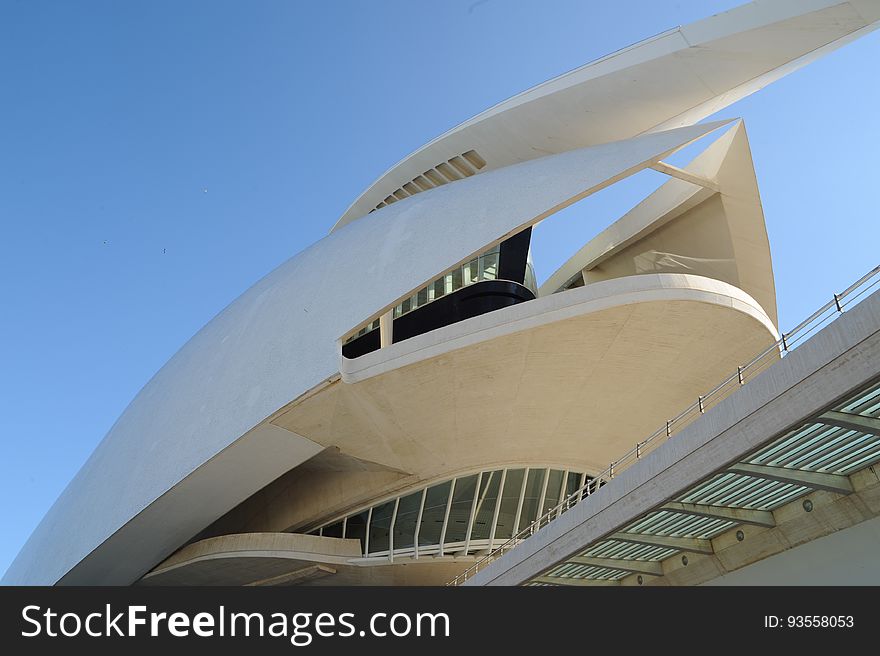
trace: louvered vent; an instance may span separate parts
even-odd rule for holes
[[[470,150],[437,165],[403,185],[388,196],[374,208],[371,212],[390,204],[421,192],[473,175],[486,166],[486,161],[474,150]]]

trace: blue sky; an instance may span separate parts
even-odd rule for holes
[[[389,166],[436,135],[515,93],[638,40],[741,3],[709,0],[586,2],[579,0],[481,0],[333,2],[187,0],[130,2],[2,0],[0,10],[0,221],[3,249],[0,265],[0,505],[4,528],[0,545],[0,573],[6,568],[40,519],[138,390],[189,337],[251,284],[292,255],[323,236],[356,196]],[[781,327],[786,330],[878,262],[877,176],[880,34],[871,34],[723,111],[717,117],[745,117],[762,194],[775,268]],[[647,177],[539,225],[532,250],[541,281],[609,220],[639,198],[620,194],[663,182]]]

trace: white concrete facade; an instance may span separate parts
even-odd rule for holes
[[[616,447],[614,394],[627,387],[651,395],[626,432],[651,424],[752,352],[777,339],[775,297],[769,248],[743,123],[696,121],[878,25],[880,2],[760,1],[652,39],[535,88],[482,114],[429,144],[386,174],[357,201],[328,236],[296,255],[253,286],[196,334],[141,390],[43,520],[3,578],[5,584],[130,584],[174,561],[174,554],[213,527],[226,526],[229,534],[304,531],[379,500],[457,473],[511,464],[544,466],[557,458],[561,467],[596,473]],[[341,342],[436,278],[592,193],[649,167],[678,176],[572,258],[552,283],[605,266],[604,275],[558,294],[549,282],[538,298],[437,329],[350,360],[342,357]],[[375,208],[383,198],[430,168],[475,149],[483,163],[480,171]],[[601,436],[578,444],[583,404],[565,389],[578,362]],[[719,139],[683,173],[666,167],[665,157],[713,132]],[[511,416],[511,406],[520,410],[509,449],[480,417]],[[667,249],[685,254],[660,267],[632,270],[634,257]],[[566,111],[582,111],[586,102],[594,112],[590,128],[566,122]],[[695,263],[723,234],[725,253],[702,258],[726,261],[722,267]],[[671,385],[660,378],[675,362],[680,378]],[[423,237],[442,226],[443,246]],[[452,399],[444,411],[432,406],[438,397]],[[540,443],[533,428],[553,425]],[[635,75],[640,83],[627,87],[620,80]],[[399,401],[420,388],[408,406]],[[443,575],[458,565],[442,562]]]

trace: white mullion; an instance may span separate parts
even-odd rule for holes
[[[400,496],[395,499],[394,509],[393,511],[389,529],[389,561],[393,562],[394,543],[393,538],[393,532],[398,510],[400,500]]]
[[[450,485],[443,523],[442,525],[440,539],[438,556],[444,556],[444,545],[449,516],[450,512],[455,489],[455,486],[457,479],[453,479]]]
[[[527,466],[524,470],[523,480],[520,491],[515,519],[513,524],[511,537],[516,536],[519,531],[518,527],[520,520],[526,487],[528,480],[530,470]]]
[[[343,526],[342,527],[342,538],[345,539],[347,530],[347,521],[348,517],[344,517],[342,521]]]
[[[500,511],[500,507],[503,494],[506,477],[507,469],[503,469],[502,472],[501,479],[499,485],[497,497],[489,533],[489,550],[493,548],[494,539],[497,525],[497,521]]]
[[[370,526],[373,509],[374,508],[370,507],[366,524],[365,525],[365,533],[364,554],[366,557],[369,553],[369,548]]]
[[[563,504],[567,499],[567,482],[569,474],[569,470],[565,469],[563,473],[562,479],[562,483],[560,489],[557,503],[558,509],[556,515],[557,518],[562,514],[563,510]]]
[[[421,500],[415,526],[413,542],[414,552],[414,559],[419,559],[419,539],[420,527],[423,516],[424,507],[426,500],[427,487],[422,490]]]
[[[475,517],[478,499],[479,499],[483,472],[480,472],[477,477],[476,485],[468,522],[465,538],[465,544],[463,553],[466,555],[468,553],[471,535]]]
[[[566,496],[565,491],[568,486],[568,470],[566,469],[562,475],[562,485],[559,486],[559,497],[556,503],[557,506],[559,506],[559,510],[555,513],[558,518],[562,513],[562,503],[565,499]]]
[[[546,497],[546,493],[549,483],[550,471],[552,471],[548,468],[544,470],[544,478],[536,510],[536,519],[542,517],[544,513],[543,508]]]

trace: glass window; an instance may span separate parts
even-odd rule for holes
[[[428,302],[428,292],[427,288],[422,288],[417,294],[417,300],[418,306],[422,306]]]
[[[409,312],[412,308],[412,298],[408,298],[402,302],[401,306],[401,314],[405,314]]]
[[[498,251],[490,252],[480,256],[480,280],[493,280],[497,278],[498,264]]]
[[[434,299],[442,297],[445,293],[445,278],[441,278],[433,283]]]
[[[419,546],[438,545],[445,515],[447,503],[451,485],[451,480],[434,486],[427,490],[422,518],[419,530],[418,542]]]
[[[353,515],[347,518],[346,534],[346,538],[351,539],[359,539],[361,543],[361,551],[365,552],[366,525],[368,518],[368,509],[356,515]]]
[[[395,502],[396,501],[392,500],[374,508],[370,522],[369,531],[369,553],[372,554],[389,550],[389,542],[390,528]]]
[[[410,548],[414,545],[414,536],[418,514],[424,492],[420,491],[401,498],[399,502],[398,509],[393,531],[394,538],[393,545],[394,550]]]
[[[567,478],[565,497],[567,498],[580,488],[581,482],[582,474],[577,472],[569,472]]]
[[[444,540],[444,544],[450,544],[465,541],[466,533],[476,489],[477,474],[456,479],[453,491],[453,498],[451,506]]]
[[[343,538],[343,523],[344,522],[340,521],[336,523],[325,527],[323,529],[322,535],[328,537]]]
[[[558,505],[560,501],[560,495],[564,472],[560,470],[551,469],[549,475],[548,483],[545,495],[543,506],[540,515],[544,514]]]
[[[512,537],[514,532],[513,528],[520,496],[524,473],[524,469],[512,469],[507,471],[502,497],[495,535],[496,538],[506,539]]]
[[[545,470],[541,469],[529,469],[518,529],[518,531],[523,529],[530,525],[537,517],[538,505],[544,482]]]
[[[490,472],[484,472],[482,478],[478,495],[474,521],[471,537],[472,540],[480,540],[489,538],[501,481],[502,469]]]
[[[463,273],[462,268],[458,268],[452,272],[452,287],[453,291],[460,289],[463,285]]]
[[[477,257],[475,259],[467,263],[463,267],[463,284],[468,285],[477,282],[479,270]]]

